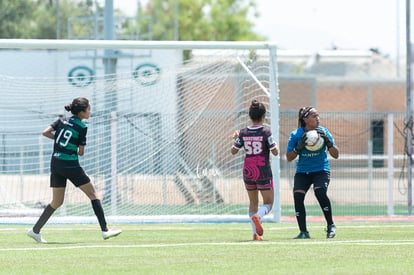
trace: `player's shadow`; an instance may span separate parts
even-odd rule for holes
[[[83,244],[85,243],[73,241],[74,242],[67,242],[51,241],[46,242],[48,243],[44,243],[38,244],[43,246],[54,245],[70,245]]]

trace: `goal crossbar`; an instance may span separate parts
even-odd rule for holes
[[[236,42],[214,41],[137,41],[115,40],[62,40],[40,39],[0,39],[0,48],[38,49],[98,49],[111,49],[115,48],[120,49],[238,49],[243,50],[252,49],[269,49],[278,47],[274,42]]]

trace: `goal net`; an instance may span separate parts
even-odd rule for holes
[[[9,65],[0,67],[0,126],[1,132],[0,217],[38,217],[43,209],[51,200],[51,190],[49,186],[50,160],[54,142],[40,135],[42,130],[59,117],[72,115],[63,109],[74,97],[85,97],[90,100],[92,115],[87,121],[88,129],[85,155],[80,158],[81,164],[92,180],[102,200],[106,215],[112,221],[124,222],[215,221],[231,221],[248,219],[248,199],[242,179],[243,151],[235,156],[230,154],[233,132],[249,125],[248,108],[252,99],[257,99],[266,105],[268,112],[266,124],[271,127],[278,142],[278,112],[276,54],[275,46],[262,43],[153,42],[18,40],[0,40],[1,63]],[[89,199],[68,181],[64,204],[53,217],[66,221],[95,220]],[[272,164],[275,181],[276,202],[273,211],[267,218],[277,221],[280,216],[280,205],[278,201],[279,157],[272,157]]]

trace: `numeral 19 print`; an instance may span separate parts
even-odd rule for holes
[[[61,130],[55,142],[63,147],[65,147],[67,146],[69,142],[71,137],[72,137],[72,132],[68,130]]]

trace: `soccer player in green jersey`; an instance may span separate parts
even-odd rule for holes
[[[42,237],[40,231],[57,208],[63,204],[65,194],[66,184],[68,179],[77,187],[85,193],[91,201],[92,207],[100,225],[103,239],[107,239],[118,235],[123,231],[119,230],[112,230],[108,229],[103,209],[100,200],[94,187],[89,177],[82,168],[79,163],[79,156],[83,156],[86,143],[87,126],[82,120],[90,118],[91,108],[88,99],[80,97],[74,99],[72,103],[65,106],[66,110],[71,112],[73,116],[67,120],[60,118],[54,122],[43,131],[43,136],[54,140],[54,148],[51,160],[51,167],[50,184],[53,193],[51,202],[47,206],[32,229],[28,230],[28,235],[39,243],[47,243]]]

